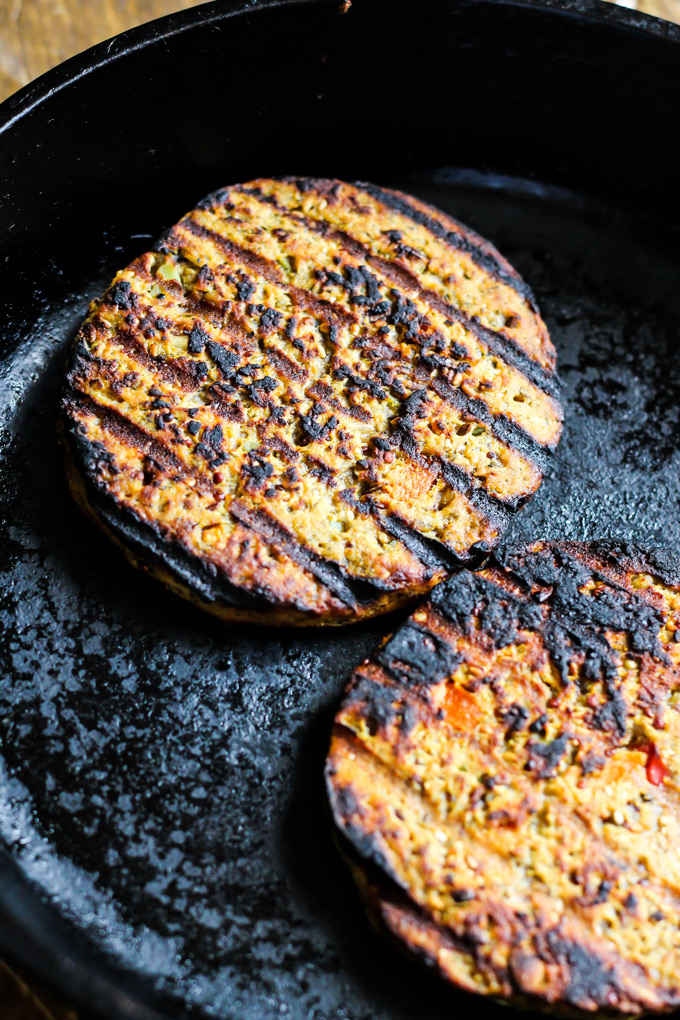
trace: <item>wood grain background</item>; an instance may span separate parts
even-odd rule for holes
[[[124,30],[169,13],[198,5],[201,0],[0,0],[0,101],[56,64],[98,42],[111,37]]]
[[[137,25],[172,12],[195,6],[206,0],[0,0],[0,101],[58,63],[96,43]],[[0,961],[0,1020],[89,1020],[83,1013],[77,1015],[68,1005],[56,1001],[54,997],[42,989],[30,986],[22,976]],[[680,0],[624,0],[626,6],[680,23]],[[371,0],[353,0],[359,3]]]

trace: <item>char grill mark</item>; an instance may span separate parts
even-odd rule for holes
[[[373,509],[374,515],[380,519],[380,523],[384,530],[397,539],[407,548],[424,564],[432,570],[443,570],[450,571],[460,565],[461,559],[442,543],[436,540],[422,535],[397,514],[391,513],[384,515]]]
[[[515,290],[529,305],[534,312],[538,311],[535,296],[527,284],[505,270],[494,256],[489,253],[487,243],[459,224],[459,230],[447,230],[443,224],[415,207],[405,197],[365,182],[354,182],[355,187],[368,193],[377,201],[401,213],[425,228],[452,248],[470,255],[480,267],[498,280]]]
[[[173,540],[154,522],[140,518],[136,512],[124,504],[113,500],[108,492],[98,490],[92,477],[87,483],[88,501],[99,519],[111,533],[123,543],[126,549],[163,569],[168,569],[183,581],[207,604],[218,602],[246,611],[267,611],[287,593],[287,586],[281,591],[281,584],[272,587],[267,577],[259,577],[256,586],[249,588],[242,579],[228,576],[224,569],[216,570],[212,564],[208,564],[177,535]],[[101,460],[110,461],[108,452],[75,432],[69,437],[85,462]],[[317,598],[321,604],[328,603],[337,611],[342,611],[343,603],[338,600],[324,598],[325,588],[317,584],[319,591]],[[244,527],[243,543],[249,546],[260,539],[257,534]],[[303,599],[298,598],[295,604],[302,610],[310,608]],[[317,593],[310,592],[308,598]]]
[[[393,441],[417,464],[440,475],[451,488],[464,495],[471,505],[480,512],[486,522],[492,524],[499,530],[506,527],[513,512],[519,509],[530,496],[501,498],[495,496],[480,484],[475,484],[474,475],[455,464],[447,461],[443,458],[428,456],[420,450],[409,428],[409,414],[405,415],[393,437]],[[417,392],[412,396],[418,396]]]
[[[206,569],[198,555],[181,544],[181,535],[171,541],[146,519],[141,519],[125,501],[108,499],[108,489],[99,479],[101,468],[117,470],[114,456],[104,443],[90,440],[76,429],[72,437],[82,457],[90,466],[89,485],[98,493],[97,510],[113,532],[130,539],[131,547],[146,551],[156,559],[196,582],[196,591],[209,601],[230,592],[233,585],[219,581]],[[288,558],[313,576],[319,585],[345,606],[354,609],[374,596],[378,585],[344,575],[336,565],[324,560],[297,540],[283,526],[264,511],[250,508],[240,500],[230,502],[228,513],[245,528],[261,539],[281,558]],[[153,478],[156,485],[169,478],[174,484],[193,477],[198,483],[197,492],[218,501],[221,494],[213,490],[208,476],[198,469],[187,468],[170,449],[110,407],[103,406],[88,398],[86,403],[81,399],[81,408],[90,412],[125,449],[132,448],[153,464]],[[243,608],[261,607],[267,603],[255,594],[251,596],[246,592],[243,600],[235,602],[231,597],[226,600]],[[162,553],[158,548],[159,542],[165,542],[168,552]]]
[[[138,450],[141,455],[152,457],[157,468],[163,468],[165,474],[175,483],[193,477],[199,484],[199,491],[209,494],[216,501],[224,501],[224,509],[243,525],[256,533],[278,552],[306,569],[324,587],[345,605],[354,609],[368,603],[380,592],[390,588],[376,579],[353,576],[332,560],[321,557],[288,530],[283,524],[264,510],[248,507],[242,499],[231,500],[214,488],[211,480],[213,468],[208,464],[203,470],[184,461],[164,443],[122,415],[113,407],[101,404],[89,397],[80,397],[80,406],[97,418],[105,428],[124,445]],[[403,541],[404,547],[420,561],[427,575],[431,577],[433,569],[442,568],[442,557],[435,559],[425,542]],[[393,537],[400,539],[405,529],[398,533],[394,526],[387,525],[381,514],[367,506],[360,510]],[[310,463],[310,473],[329,486],[333,486],[333,471],[329,472],[313,458],[304,458]],[[251,471],[257,484],[272,478],[263,468],[271,465],[257,457]],[[210,434],[214,437],[219,431],[219,447],[222,441],[222,430],[219,425],[206,430],[205,442],[197,445],[205,447],[207,456],[212,455]],[[291,450],[299,466],[301,462],[300,451]],[[156,471],[156,480],[160,479],[161,471]]]
[[[470,475],[456,465],[440,460],[439,467],[443,478],[451,487],[464,494],[472,506],[482,514],[487,521],[500,531],[508,525],[512,514],[525,502],[527,497],[521,500],[515,499],[499,499],[488,492],[484,487],[471,485]]]
[[[89,482],[88,487],[88,500],[98,516],[112,533],[121,540],[128,549],[148,561],[154,562],[162,568],[169,569],[186,583],[207,603],[221,601],[238,609],[264,611],[272,604],[264,595],[249,591],[232,583],[223,575],[217,576],[200,558],[181,546],[178,542],[168,542],[167,537],[148,521],[142,522],[133,510],[120,504],[115,505],[108,496],[97,490]],[[81,447],[82,452],[86,457],[88,452]],[[77,444],[79,437],[72,437]]]
[[[152,460],[156,468],[155,477],[159,478],[164,475],[174,482],[185,481],[190,478],[196,481],[199,493],[210,495],[213,500],[221,499],[221,494],[215,487],[207,470],[200,467],[198,463],[188,463],[182,459],[165,443],[119,412],[113,407],[99,403],[91,397],[78,394],[78,405],[73,402],[70,408],[74,421],[78,419],[80,411],[96,419],[106,431],[126,448],[137,451],[142,459],[147,457]]]
[[[222,234],[202,225],[189,216],[180,222],[179,227],[200,239],[208,241],[223,253],[234,260],[237,264],[244,265],[269,282],[283,286],[285,282],[279,267],[272,261],[259,255],[251,250],[235,244]],[[319,298],[311,292],[300,288],[288,286],[287,289],[299,307],[315,314],[330,324],[337,321],[352,325],[357,321],[354,315],[336,307],[333,303]],[[178,244],[182,244],[181,235],[177,238]]]
[[[457,472],[448,466],[443,465],[443,472],[450,482],[455,477],[453,485],[457,490],[470,496],[473,505],[485,512],[485,516],[493,519],[497,522],[504,520],[504,509],[502,501],[494,499],[490,496],[485,500],[483,490],[471,490],[469,477],[466,485],[463,481],[461,472]],[[378,513],[375,508],[370,508],[371,514],[378,525],[405,544],[414,555],[419,555],[420,560],[427,565],[432,563],[432,552],[427,550],[425,542],[415,543],[412,535],[409,542],[404,541],[405,533],[405,527],[397,531],[394,526],[386,523],[386,518]],[[212,409],[227,422],[231,417],[230,408],[217,398],[213,396]],[[318,475],[322,480],[332,482],[332,471],[329,475]],[[190,383],[192,377],[184,376],[185,380]],[[181,373],[175,370],[175,376],[181,376]],[[124,337],[128,334],[118,334]]]
[[[359,579],[350,575],[336,564],[317,555],[264,510],[250,508],[242,500],[233,502],[229,510],[239,521],[261,536],[274,547],[283,551],[294,561],[298,563],[316,577],[319,582],[346,605],[353,609],[360,607],[362,603],[369,603],[381,588],[375,581]]]
[[[501,331],[489,329],[474,318],[444,300],[436,293],[423,286],[417,275],[407,267],[373,254],[360,240],[343,230],[332,229],[325,220],[318,220],[288,208],[271,195],[265,195],[256,187],[240,187],[235,190],[267,203],[308,230],[337,241],[353,256],[363,260],[396,286],[415,293],[422,302],[455,320],[468,332],[472,333],[483,346],[520,372],[529,381],[550,396],[558,397],[559,387],[554,372],[549,372],[527,354],[514,339]],[[511,278],[504,275],[497,277],[507,284]],[[468,252],[468,247],[464,246],[459,249]],[[513,286],[517,291],[518,285],[515,279]],[[479,264],[488,271],[489,267]],[[442,227],[442,235],[446,234]]]
[[[261,277],[273,283],[282,283],[281,274],[277,267],[267,259],[263,258],[252,251],[234,243],[221,234],[204,226],[189,216],[179,222],[179,228],[185,230],[200,239],[208,241],[215,245],[219,250],[231,257],[238,263],[247,267]],[[174,231],[169,240],[173,243],[178,240],[181,245],[181,236],[177,236]]]
[[[436,293],[423,287],[418,277],[409,269],[375,256],[359,241],[345,232],[332,229],[324,219],[318,220],[289,209],[278,200],[275,195],[264,194],[259,187],[233,189],[238,192],[270,206],[291,219],[296,226],[303,226],[308,230],[327,239],[334,239],[355,257],[367,262],[384,277],[383,281],[396,284],[392,291],[401,307],[408,306],[408,300],[401,290],[412,291],[425,305],[460,324],[465,331],[475,337],[482,349],[497,356],[501,361],[515,369],[530,383],[552,398],[556,398],[558,391],[558,382],[553,372],[547,371],[527,354],[513,339],[505,334],[490,329],[445,301]],[[366,282],[370,287],[370,274],[362,273],[361,267],[352,269],[359,284]],[[344,284],[343,278],[338,274],[334,274],[340,283]],[[377,293],[373,296],[377,302],[381,294]],[[369,314],[373,314],[369,303]],[[524,430],[515,425],[524,434]]]
[[[501,443],[530,462],[541,470],[545,470],[548,460],[548,451],[531,436],[504,415],[491,413],[483,401],[470,397],[441,380],[434,380],[432,386],[436,393],[477,422],[486,426]]]
[[[80,394],[71,394],[69,409],[73,415],[81,408],[88,414],[96,417],[107,430],[125,445],[132,447],[162,463],[167,471],[182,472],[199,480],[203,477],[202,472],[195,468],[188,469],[178,456],[160,440],[147,432],[113,407],[96,401],[93,397]]]
[[[326,773],[332,809],[373,912],[411,948],[423,951],[453,984],[537,1007],[568,1005],[578,1010],[619,1009],[623,1014],[665,1009],[679,1003],[676,883],[671,840],[657,829],[659,816],[678,832],[675,749],[680,728],[675,706],[672,727],[653,721],[644,687],[656,676],[659,705],[680,690],[680,650],[668,635],[680,610],[680,560],[669,556],[656,559],[622,547],[539,543],[500,554],[475,575],[463,570],[439,588],[353,677],[336,721]],[[650,771],[646,732],[662,744],[672,774],[667,789]],[[622,726],[604,724],[593,706],[622,705]],[[520,647],[527,667],[522,676],[504,652]],[[649,926],[665,925],[655,957],[652,936]]]
[[[287,220],[261,212],[253,194],[242,207],[229,201],[239,189],[242,203],[252,188],[225,190],[224,207],[214,211],[208,201],[175,226],[156,250],[138,258],[112,286],[82,329],[92,346],[76,348],[69,375],[76,390],[90,392],[110,426],[121,413],[129,418],[128,448],[154,442],[173,458],[166,482],[193,476],[210,489],[222,513],[287,560],[298,564],[350,612],[381,601],[380,593],[422,589],[456,564],[482,554],[496,542],[510,514],[537,488],[543,447],[500,411],[496,394],[488,406],[433,375],[448,362],[426,343],[433,326],[406,295],[413,282],[402,273],[390,280],[389,265],[379,258],[372,268],[346,265],[350,290],[334,294],[313,267],[330,267],[329,257],[340,250],[332,236],[367,263],[371,252],[350,236],[328,227],[314,237],[307,220],[296,228],[301,247],[285,246]],[[392,307],[398,345],[381,360],[360,340],[384,337],[380,316]],[[409,429],[410,402],[424,387],[429,396],[428,414],[439,406],[441,419],[428,433],[426,421]],[[539,422],[542,407],[533,390],[532,406],[516,412],[522,422]],[[459,441],[455,435],[480,434],[483,418],[486,437]],[[477,393],[481,376],[475,367],[470,388]],[[481,341],[474,348],[475,365],[485,354]]]
[[[458,388],[449,385],[441,379],[432,380],[426,379],[426,384],[466,413],[470,413],[480,422],[486,424],[504,444],[515,450],[541,468],[545,466],[546,454],[544,447],[524,429],[508,418],[505,414],[491,411],[483,399],[469,397]],[[274,263],[267,259],[270,270],[270,279],[274,279],[280,271]],[[319,300],[307,292],[306,305]],[[347,314],[333,305],[335,316],[340,317]],[[362,379],[363,384],[369,387],[373,384],[370,379]],[[360,322],[356,315],[350,315],[351,321],[355,323]],[[213,231],[208,232],[216,238],[223,236]],[[402,363],[404,356],[396,352]],[[290,290],[297,291],[297,287]]]
[[[439,394],[464,412],[473,416],[476,421],[482,422],[506,445],[542,468],[545,466],[546,456],[543,447],[528,434],[503,415],[492,413],[483,401],[468,397],[458,389],[448,385],[441,380],[436,380],[431,385]],[[482,490],[474,489],[473,505],[501,524],[505,521],[505,512],[510,504],[504,507],[503,502],[490,495],[485,499]],[[463,492],[459,470],[452,466],[448,476],[457,478],[454,487]],[[268,261],[268,279],[274,281],[280,273],[274,263]],[[205,230],[216,245],[222,236],[201,226],[201,231]],[[231,242],[227,242],[226,250],[231,251]],[[317,299],[313,295],[308,295],[312,302]],[[370,386],[370,380],[365,380],[365,385]],[[251,189],[247,189],[247,193],[251,194]],[[403,360],[399,352],[395,352]],[[261,259],[260,255],[253,258]]]

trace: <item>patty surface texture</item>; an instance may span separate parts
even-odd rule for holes
[[[611,546],[545,543],[502,552],[476,573],[463,569],[446,582],[353,674],[336,720],[327,765],[327,783],[335,822],[371,915],[394,937],[430,963],[454,986],[520,1006],[576,1015],[597,1009],[617,1015],[669,1010],[680,1005],[680,559]]]
[[[475,563],[497,543],[514,512],[535,492],[563,426],[551,343],[529,288],[490,244],[447,216],[407,196],[370,185],[311,179],[260,180],[223,189],[204,200],[149,250],[117,275],[104,296],[93,303],[74,345],[66,380],[63,404],[70,484],[79,504],[122,545],[129,557],[179,592],[225,618],[297,624],[342,623],[389,610],[429,589],[461,563]]]

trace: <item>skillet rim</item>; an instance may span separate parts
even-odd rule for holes
[[[240,14],[255,14],[268,9],[311,4],[331,7],[337,0],[213,0],[206,3],[144,23],[94,45],[55,66],[21,88],[0,103],[0,139],[16,123],[54,95],[88,75],[133,53],[178,34],[208,27]],[[564,15],[601,24],[612,24],[620,28],[680,44],[680,25],[606,0],[481,0],[494,6],[504,6],[538,10],[553,10]],[[453,0],[460,9],[478,4],[480,0]],[[442,6],[451,4],[451,0],[439,0]],[[387,5],[391,0],[372,0]]]
[[[0,847],[0,951],[3,957],[18,965],[25,972],[87,1012],[111,1020],[176,1020],[178,1010],[152,1004],[160,999],[139,975],[122,967],[93,946],[55,910],[43,901],[38,890],[33,888],[3,843]],[[337,8],[340,0],[215,0],[144,23],[87,49],[39,76],[0,103],[0,145],[10,139],[13,127],[31,115],[33,111],[84,78],[135,53],[180,34],[206,30],[239,15],[255,14],[272,9],[314,4],[321,7]],[[587,23],[606,25],[680,46],[680,25],[602,0],[438,0],[440,4],[465,9],[484,3],[491,7],[509,7],[552,12]],[[391,0],[371,0],[387,5]]]

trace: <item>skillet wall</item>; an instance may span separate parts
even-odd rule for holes
[[[124,38],[139,48],[121,55],[127,42],[105,44],[52,72],[51,84],[69,78],[81,66],[114,58],[37,104],[5,133],[0,119],[0,250],[3,260],[4,342],[11,342],[12,307],[18,318],[28,300],[92,276],[92,255],[105,259],[113,247],[120,265],[144,246],[138,235],[162,230],[212,187],[257,175],[295,172],[402,179],[407,169],[453,165],[537,178],[599,193],[662,220],[677,201],[678,169],[668,152],[680,108],[680,32],[652,19],[640,19],[654,34],[627,27],[618,9],[592,0],[578,0],[565,7],[434,0],[356,0],[349,14],[340,15],[336,1],[309,2],[240,8],[218,2],[132,32]],[[31,88],[4,106],[6,118],[30,105]],[[16,156],[30,172],[12,173]]]

